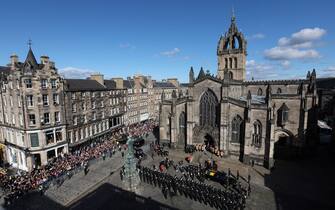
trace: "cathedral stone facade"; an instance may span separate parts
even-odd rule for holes
[[[315,135],[317,98],[316,85],[316,70],[307,73],[306,79],[292,80],[246,81],[246,70],[247,42],[237,27],[235,17],[232,17],[230,27],[227,33],[220,38],[217,49],[218,63],[217,76],[212,75],[201,68],[196,78],[192,67],[189,73],[189,83],[185,95],[172,94],[172,100],[162,100],[160,108],[160,142],[169,142],[174,148],[184,148],[188,145],[206,144],[223,151],[225,155],[247,163],[253,162],[270,168],[276,158],[286,158],[300,153],[305,148],[314,144]]]

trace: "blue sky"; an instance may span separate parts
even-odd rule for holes
[[[9,61],[9,56],[13,53],[17,54],[20,60],[24,60],[28,49],[27,44],[28,38],[32,39],[33,44],[32,48],[36,56],[47,55],[55,62],[58,69],[69,77],[85,77],[91,72],[100,72],[106,75],[106,78],[132,75],[136,73],[151,75],[155,79],[161,79],[171,77],[177,77],[183,82],[187,81],[189,69],[192,65],[197,73],[201,66],[215,74],[217,70],[216,48],[220,35],[225,33],[229,27],[232,7],[235,11],[238,27],[248,39],[247,76],[257,79],[282,79],[304,77],[307,71],[313,68],[317,70],[318,76],[335,76],[335,17],[334,12],[335,2],[330,0],[294,0],[222,0],[218,1],[210,0],[205,1],[189,0],[139,0],[105,1],[101,0],[81,1],[68,0],[46,1],[31,0],[27,1],[11,1],[3,0],[0,4],[0,26],[1,30],[0,43],[0,65],[6,65]]]

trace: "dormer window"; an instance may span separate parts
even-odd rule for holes
[[[288,121],[288,116],[289,118],[288,112],[289,114],[289,109],[285,103],[283,103],[283,105],[278,109],[277,114],[277,125],[280,126],[285,126],[285,125]]]

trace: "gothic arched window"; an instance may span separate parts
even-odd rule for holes
[[[237,58],[235,56],[234,61],[234,67],[237,68]]]
[[[277,125],[280,126],[284,126],[288,121],[288,117],[289,117],[288,115],[289,109],[285,103],[283,103],[281,107],[278,109],[277,114]]]
[[[200,100],[200,125],[203,126],[205,125],[216,126],[218,125],[218,120],[219,118],[217,117],[219,112],[218,111],[219,106],[218,105],[218,101],[216,97],[212,91],[211,90],[207,90],[202,96]]]
[[[233,39],[233,49],[239,49],[240,48],[239,44],[240,46],[239,40],[237,36],[234,36]]]
[[[282,92],[281,88],[278,88],[277,90],[277,94],[281,94]]]
[[[180,128],[185,128],[186,122],[185,112],[181,112],[181,113],[179,117],[179,128],[182,129]]]
[[[229,65],[230,69],[231,69],[233,65],[232,64],[233,60],[232,62],[232,58],[229,58]]]
[[[229,79],[233,79],[233,74],[230,70],[229,75]]]
[[[229,59],[225,58],[225,68],[228,68],[228,60]]]
[[[179,116],[179,142],[177,143],[181,144],[184,144],[186,140],[186,117],[185,112],[181,112],[181,114]]]
[[[261,88],[259,88],[257,92],[258,97],[259,96],[263,95],[263,92]]]
[[[257,120],[253,125],[254,129],[253,130],[252,141],[252,145],[256,146],[257,147],[261,147],[262,141],[262,126],[260,122],[260,121]]]
[[[236,116],[232,121],[232,129],[231,138],[231,142],[238,143],[240,142],[241,132],[242,118],[240,116]]]

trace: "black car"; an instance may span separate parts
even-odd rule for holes
[[[144,145],[145,144],[145,140],[143,138],[139,138],[135,140],[133,145],[135,146],[133,147],[140,147]]]
[[[223,184],[226,178],[227,178],[226,173],[218,171],[212,170],[208,170],[206,174],[206,178],[207,178],[213,181]],[[230,182],[231,184],[231,179]]]

